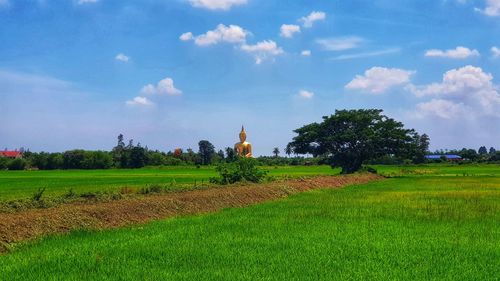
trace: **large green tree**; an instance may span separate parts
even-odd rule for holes
[[[198,142],[199,148],[199,152],[198,152],[201,162],[201,164],[206,165],[212,164],[212,160],[215,153],[215,147],[207,140],[202,140]]]
[[[382,114],[382,110],[376,109],[360,109],[358,110],[337,110],[334,115],[323,117],[323,122],[309,124],[295,130],[297,134],[288,145],[296,154],[308,154],[325,157],[332,167],[342,167],[342,173],[352,173],[360,169],[364,161],[378,158],[387,155],[409,158],[415,157],[419,149],[427,149],[429,140],[426,136],[422,141],[427,144],[420,143],[421,137],[412,129],[406,129],[403,124]]]

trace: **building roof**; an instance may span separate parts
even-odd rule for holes
[[[10,151],[4,150],[6,151],[0,151],[0,156],[7,157],[15,158],[18,157],[22,156],[22,153],[19,151]]]
[[[462,159],[462,157],[458,155],[450,154],[445,154],[443,155],[426,155],[425,158],[430,159],[439,159],[444,156],[447,159]]]

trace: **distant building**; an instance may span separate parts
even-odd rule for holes
[[[454,162],[455,161],[462,161],[463,159],[461,156],[452,154],[445,154],[443,155],[426,155],[425,158],[429,160],[439,160],[443,158],[443,157],[447,159],[446,160]]]
[[[5,151],[0,151],[0,157],[13,158],[11,159],[18,158],[22,158],[22,152],[15,150],[17,151],[13,151],[3,150]]]

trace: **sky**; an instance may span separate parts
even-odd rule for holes
[[[168,152],[178,147],[197,149],[198,140],[207,139],[218,149],[233,146],[243,124],[256,155],[271,155],[274,147],[284,148],[294,135],[293,130],[309,123],[316,122],[340,109],[379,108],[387,115],[422,133],[427,133],[431,139],[431,149],[477,148],[482,145],[500,147],[500,0],[185,0],[0,0],[0,148],[27,148],[33,151],[63,151],[71,149],[111,150],[119,133],[149,148]]]

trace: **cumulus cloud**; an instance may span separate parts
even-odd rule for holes
[[[484,9],[478,8],[476,8],[476,11],[478,11],[488,16],[500,16],[500,0],[486,0],[486,5]]]
[[[131,59],[129,57],[122,53],[120,53],[115,56],[115,60],[117,60],[123,62],[127,62]]]
[[[375,94],[382,93],[391,88],[396,86],[400,86],[409,84],[410,78],[415,72],[401,69],[393,68],[377,67],[373,67],[365,71],[364,75],[356,75],[356,77],[345,86],[346,89],[367,91]]]
[[[193,36],[192,32],[187,32],[183,34],[178,38],[183,41],[194,40],[195,44],[199,46],[207,46],[217,44],[222,42],[233,43],[242,43],[246,41],[246,36],[250,33],[239,26],[235,25],[224,26],[224,24],[220,24],[213,30],[207,31],[206,33],[197,36]]]
[[[322,21],[326,19],[326,15],[324,12],[320,11],[313,11],[307,16],[301,18],[300,20],[305,28],[309,28],[313,26],[314,22],[318,21]]]
[[[324,49],[330,51],[340,51],[357,48],[365,41],[363,38],[355,36],[346,36],[348,37],[327,38],[317,39],[316,42],[318,44]]]
[[[141,90],[141,94],[146,95],[164,95],[162,94],[171,95],[178,95],[182,94],[182,91],[176,88],[175,88],[173,79],[168,77],[161,80],[156,84],[158,85],[149,84],[144,86]]]
[[[154,104],[151,101],[145,97],[138,96],[132,99],[133,100],[126,101],[126,104],[130,106],[150,106]]]
[[[228,10],[232,8],[232,6],[234,6],[243,5],[247,3],[247,0],[189,0],[190,4],[194,7],[203,8],[211,10]]]
[[[302,56],[311,56],[311,51],[309,50],[303,50],[301,53]]]
[[[421,86],[412,86],[408,88],[418,97],[422,97],[431,96],[435,98],[429,102],[419,104],[417,107],[422,114],[433,115],[445,118],[443,115],[449,116],[462,114],[466,113],[469,118],[472,118],[483,115],[500,117],[500,94],[497,86],[492,83],[493,77],[490,73],[485,73],[481,68],[468,65],[464,67],[447,71],[443,76],[442,82]],[[446,113],[441,114],[437,114],[436,108],[446,108]]]
[[[312,99],[314,97],[314,93],[306,90],[300,90],[298,94],[299,97],[303,99]]]
[[[287,38],[292,38],[294,34],[295,33],[299,33],[300,31],[300,26],[291,24],[292,25],[284,24],[283,24],[280,29],[280,36]]]
[[[457,59],[463,59],[471,57],[476,57],[480,56],[480,54],[476,49],[472,50],[468,48],[461,46],[459,46],[454,49],[447,50],[443,51],[444,50],[435,49],[427,50],[425,54],[426,57],[439,57]]]
[[[284,53],[283,49],[279,47],[278,46],[275,41],[269,40],[264,40],[253,45],[243,44],[240,49],[246,52],[254,54],[256,62],[256,64],[260,64],[264,60],[268,58],[276,56],[281,54]]]
[[[495,46],[491,48],[491,51],[493,58],[499,58],[500,56],[500,48],[499,48]]]
[[[463,103],[455,103],[448,100],[440,99],[433,99],[430,101],[417,104],[417,110],[416,117],[424,117],[429,115],[431,116],[435,116],[446,119],[451,119],[457,116],[466,114],[467,110]]]
[[[193,35],[192,32],[188,32],[184,33],[178,38],[182,41],[188,41],[193,39]]]
[[[127,101],[126,100],[126,104],[132,106],[149,106],[155,104],[151,100],[146,97],[147,96],[153,97],[158,96],[165,95],[174,96],[183,94],[179,89],[175,88],[173,79],[168,77],[159,81],[156,85],[150,84],[144,85],[140,91],[140,95],[131,100]]]

